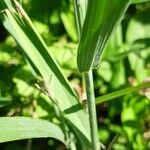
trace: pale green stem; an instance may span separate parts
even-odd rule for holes
[[[88,110],[89,114],[90,126],[91,134],[92,146],[92,150],[100,150],[100,148],[98,134],[97,120],[96,113],[96,107],[95,103],[94,88],[93,79],[92,70],[89,71],[85,73],[84,72],[85,77],[85,81],[86,91],[87,96]]]
[[[85,81],[86,90],[88,105],[89,118],[90,124],[91,135],[92,145],[92,150],[100,150],[100,148],[98,136],[97,120],[96,113],[96,108],[95,103],[94,88],[93,81],[92,70],[88,71],[88,72],[83,74],[83,76],[82,76]],[[80,7],[81,1],[79,0],[74,0],[74,2],[75,12],[77,25],[79,38],[80,38],[81,34],[81,32],[83,24],[84,18],[81,16],[85,16],[85,14],[80,14],[87,11],[84,10],[79,11],[81,10],[79,9],[85,9],[86,6],[87,8],[88,0],[84,1],[83,1],[85,6]]]

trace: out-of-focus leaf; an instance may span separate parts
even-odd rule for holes
[[[50,47],[52,52],[61,66],[65,69],[71,70],[74,69],[75,71],[76,67],[76,50],[77,46],[76,44],[67,42],[63,39],[59,41],[60,42],[55,43]]]
[[[146,22],[142,22],[142,20],[140,21],[140,20],[138,20],[138,15],[137,18],[132,19],[131,21],[129,22],[129,26],[128,26],[126,37],[128,42],[135,42],[136,40],[139,40],[139,39],[146,39],[146,38],[150,38],[150,32],[149,31],[150,31],[150,26],[149,26],[149,23],[150,21],[149,21],[149,16],[145,16],[145,14],[141,15],[144,16],[142,18],[145,18],[145,20],[149,21],[149,22],[146,23]]]
[[[149,76],[150,72],[150,70],[147,68],[146,67],[144,62],[144,58],[138,56],[141,54],[136,55],[138,54],[131,53],[128,57],[129,57],[129,59],[131,66],[132,70],[134,70],[136,78],[138,82],[142,82],[144,80]],[[146,53],[146,50],[145,53],[147,54],[149,53]],[[140,70],[141,73],[139,73]]]
[[[104,56],[103,59],[103,60],[107,60],[111,62],[116,62],[121,60],[127,57],[129,57],[127,56],[131,53],[135,53],[140,51],[145,50],[146,47],[149,47],[147,44],[147,46],[144,44],[145,42],[143,41],[143,44],[141,40],[141,43],[141,44],[138,44],[140,41],[139,42],[132,44],[127,44],[120,46],[122,47],[116,48],[118,52],[119,51],[123,51],[119,49],[122,49],[126,52],[121,52],[117,54],[111,55],[111,53],[109,57],[109,55]]]
[[[111,57],[115,57],[113,56],[119,53],[123,51],[120,49],[119,49],[121,45],[122,47],[123,42],[122,31],[122,26],[120,25],[118,25],[113,33],[110,38],[107,44],[106,45],[103,55],[103,57],[101,58],[105,59],[105,58],[109,59]]]
[[[64,143],[65,143],[64,139],[64,135],[60,128],[56,125],[49,122],[45,120],[28,118],[29,117],[0,117],[0,143],[5,142],[19,140],[23,139],[40,138],[44,138],[51,137],[56,139]]]
[[[131,96],[131,94],[130,94],[126,96],[123,102],[123,110],[121,114],[121,118],[123,125],[123,130],[125,134],[126,134],[128,139],[132,144],[131,146],[130,144],[130,149],[147,149],[147,146],[143,138],[143,134],[144,130],[141,126],[144,122],[143,121],[143,117],[145,114],[147,110],[148,102],[145,97],[135,96]]]
[[[126,37],[127,41],[131,44],[138,43],[140,45],[144,45],[144,48],[141,49],[143,50],[138,52],[132,53],[131,53],[128,55],[129,61],[131,65],[132,70],[136,71],[135,72],[136,77],[139,82],[143,81],[148,75],[149,77],[150,71],[145,66],[145,62],[144,62],[148,57],[150,54],[150,31],[149,33],[150,29],[149,22],[150,24],[149,15],[146,14],[148,13],[140,13],[132,19],[129,23],[127,32]],[[139,69],[141,71],[142,73],[139,73]]]
[[[4,107],[9,104],[11,103],[11,99],[7,97],[0,97],[0,108],[3,107]]]
[[[119,55],[119,53],[121,53],[125,51],[125,49],[123,48],[119,48],[123,46],[123,42],[122,31],[121,25],[120,25],[118,26],[117,27],[115,31],[112,35],[108,43],[104,52],[104,55],[103,60],[106,55],[108,59],[111,60],[111,59],[114,60],[118,58],[119,59],[119,57],[116,58],[115,55]],[[113,62],[112,60],[111,67],[113,71],[112,77],[110,83],[111,87],[113,87],[115,89],[124,84],[125,82],[125,72],[124,65],[122,59],[120,59],[120,60]]]
[[[148,33],[147,34],[146,31],[143,31],[143,29],[142,24],[142,22],[140,27],[139,30],[142,30],[143,33],[140,36],[138,33],[141,33],[140,31],[138,32],[138,27],[138,25],[136,29],[136,25],[132,22],[135,22],[131,20],[131,21],[127,30],[127,43],[123,43],[123,34],[121,25],[118,26],[115,31],[111,36],[109,41],[106,46],[104,52],[102,59],[102,60],[106,60],[117,63],[117,61],[123,60],[125,58],[131,53],[137,53],[150,47],[150,41],[148,37],[149,33],[149,26],[145,24],[143,24],[144,26],[146,25],[145,29]],[[137,32],[137,34],[137,37],[134,33]],[[146,36],[142,36],[145,35],[146,34]],[[148,18],[147,19],[148,21]],[[132,42],[134,43],[131,43]]]
[[[89,70],[93,68],[97,68],[99,64],[99,60],[100,58],[106,43],[108,40],[112,32],[116,26],[120,21],[129,3],[129,0],[122,0],[120,3],[120,0],[114,0],[112,4],[112,0],[90,0],[88,3],[87,13],[86,16],[85,21],[83,26],[81,38],[79,43],[77,59],[78,69],[80,72],[84,72]]]
[[[100,104],[114,99],[115,98],[119,97],[132,92],[139,91],[140,89],[149,88],[150,87],[150,83],[148,82],[149,83],[144,83],[135,87],[131,87],[127,88],[117,91],[107,94],[103,96],[97,97],[96,100],[96,104]]]
[[[65,27],[66,30],[69,35],[73,41],[77,41],[77,35],[75,23],[75,19],[73,13],[74,12],[72,12],[68,10],[69,11],[62,11],[61,14],[61,18]]]
[[[28,83],[22,80],[15,78],[13,80],[16,85],[17,90],[18,94],[26,97],[30,96],[32,93],[33,95],[33,93],[35,89],[29,85],[28,84]]]
[[[124,65],[122,61],[120,61],[113,63],[112,66],[113,73],[111,81],[111,83],[110,83],[114,90],[115,89],[116,89],[121,86],[125,84],[125,79],[126,81],[125,76],[125,70]]]
[[[35,85],[33,85],[33,80],[35,79],[33,75],[31,73],[30,69],[28,65],[27,65],[23,66],[24,67],[18,69],[14,74],[13,77],[13,82],[17,85],[15,86],[16,90],[16,93],[22,96],[27,97],[33,95],[38,92],[35,88]]]
[[[139,3],[146,2],[150,1],[150,0],[130,0],[130,2],[134,4],[135,3]]]
[[[8,36],[5,41],[4,43],[0,43],[0,64],[7,64],[5,63],[9,64],[13,64],[15,65],[19,63],[19,59],[18,55],[16,51],[12,51],[12,46],[15,46],[15,43],[12,37],[10,36]]]
[[[59,67],[58,65],[50,55],[48,51],[48,49],[41,37],[36,30],[34,26],[29,18],[22,8],[16,1],[4,0],[0,2],[0,9],[2,9],[1,17],[4,25],[7,30],[8,30],[18,43],[22,49],[22,51],[25,55],[34,69],[35,67],[37,72],[43,77],[45,85],[50,97],[53,99],[68,122],[71,126],[74,131],[78,136],[78,137],[85,145],[90,146],[90,130],[88,116],[81,107],[82,107],[77,98],[75,94],[72,90],[67,81],[61,72]]]
[[[100,76],[107,82],[111,81],[112,74],[112,70],[109,62],[105,61],[101,62],[101,64],[100,69],[99,67],[97,71]]]

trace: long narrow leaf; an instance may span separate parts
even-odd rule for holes
[[[0,120],[0,143],[5,142],[19,140],[23,139],[38,138],[44,138],[51,137],[56,139],[64,143],[65,143],[64,139],[64,135],[60,128],[56,125],[44,120],[38,119],[34,119],[27,117],[1,117]]]
[[[88,2],[88,0],[74,0],[74,4],[75,12],[76,19],[78,32],[79,38],[81,35],[81,29],[82,29],[86,14]]]
[[[150,1],[150,0],[130,0],[130,2],[134,4],[135,3],[139,3],[146,2]]]
[[[78,138],[88,146],[90,145],[90,131],[88,117],[87,115],[81,107],[81,105],[77,99],[77,98],[69,85],[67,81],[61,72],[59,67],[58,65],[51,56],[48,51],[48,49],[41,37],[36,30],[34,26],[27,15],[19,4],[15,1],[5,0],[1,0],[0,3],[3,8],[0,8],[4,10],[1,14],[3,23],[5,27],[15,39],[22,49],[22,51],[26,56],[33,67],[40,73],[43,78],[50,96],[54,99],[60,109],[60,110],[64,115],[70,125],[71,125],[75,132],[78,136]]]
[[[130,87],[117,91],[107,94],[103,96],[97,97],[96,100],[96,104],[100,104],[108,101],[114,100],[114,99],[124,95],[132,92],[139,91],[140,89],[149,88],[150,87],[150,83],[148,82],[149,83],[144,83],[135,87]]]
[[[81,37],[78,49],[78,53],[77,58],[78,69],[80,72],[84,72],[89,70],[93,68],[97,68],[99,64],[99,60],[100,58],[105,45],[109,38],[116,25],[117,24],[118,24],[122,17],[126,9],[129,4],[129,0],[113,0],[113,3],[112,0],[90,0],[88,3],[87,13],[86,16],[82,31]]]

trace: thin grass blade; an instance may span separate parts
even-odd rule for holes
[[[96,98],[96,104],[100,104],[106,102],[114,100],[114,99],[124,95],[126,94],[130,94],[129,93],[138,91],[142,89],[145,89],[150,87],[150,82],[146,82],[148,83],[143,83],[135,87],[130,87],[117,91],[104,95]]]
[[[87,9],[88,1],[89,0],[74,0],[74,5],[76,20],[78,32],[79,38],[81,36],[81,32],[85,18]]]
[[[141,3],[150,1],[150,0],[130,0],[130,1],[132,4],[137,3]]]

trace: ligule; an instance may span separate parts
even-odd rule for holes
[[[115,27],[120,21],[126,9],[129,4],[129,0],[114,0],[113,2],[110,0],[89,0],[86,17],[85,20],[83,27],[81,36],[78,48],[77,61],[78,69],[80,73],[85,72],[98,67],[101,56],[105,46],[111,34]]]

